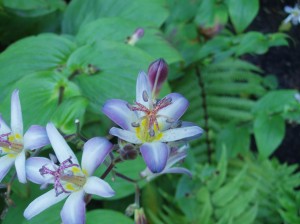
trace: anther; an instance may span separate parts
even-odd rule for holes
[[[150,130],[149,128],[149,133],[150,137],[154,137],[155,135],[155,131],[151,128]]]
[[[132,111],[133,110],[133,106],[128,103],[126,105],[129,109],[130,110]]]
[[[140,126],[140,123],[136,122],[132,122],[131,125],[132,127],[136,127],[135,128]]]
[[[149,98],[148,93],[144,90],[142,94],[142,95],[144,102],[148,102]]]

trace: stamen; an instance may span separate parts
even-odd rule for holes
[[[148,94],[144,89],[142,96],[144,101],[147,102],[148,102],[149,98]]]
[[[136,122],[132,122],[131,125],[132,127],[136,127],[135,128],[140,126],[140,123]]]
[[[12,145],[10,141],[8,140],[8,136],[9,137],[11,133],[4,133],[6,134],[1,134],[0,137],[0,147],[6,147],[10,148]]]
[[[46,165],[43,165],[39,170],[40,173],[43,177],[45,174],[49,174],[53,176],[54,178],[54,188],[57,196],[62,193],[70,193],[70,191],[66,191],[62,185],[60,181],[64,176],[65,175],[73,175],[73,173],[70,174],[69,170],[68,173],[64,173],[64,170],[67,168],[77,166],[75,167],[79,167],[79,165],[78,164],[74,164],[71,159],[73,157],[69,156],[71,157],[61,163],[59,167],[53,171],[46,167]]]
[[[150,127],[149,132],[150,137],[154,137],[155,135],[155,131],[151,128]]]
[[[126,105],[129,109],[129,110],[133,111],[133,106],[128,103]]]

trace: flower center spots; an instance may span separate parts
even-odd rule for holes
[[[71,156],[70,158],[62,162],[58,168],[54,170],[51,170],[44,165],[39,171],[42,176],[46,174],[52,175],[54,178],[54,188],[56,192],[56,196],[57,196],[62,193],[70,193],[71,191],[75,191],[79,188],[82,188],[83,186],[86,182],[86,177],[82,172],[78,164],[74,164],[71,159],[73,158]],[[64,187],[61,181],[63,181],[67,182]]]
[[[4,152],[9,153],[19,153],[22,151],[23,147],[23,138],[20,134],[16,133],[18,134],[5,133],[5,134],[0,135],[0,147],[2,147],[4,148]]]
[[[158,136],[156,135],[160,133],[159,130],[160,130],[159,125],[157,119],[159,117],[158,112],[162,109],[172,104],[172,99],[170,98],[163,98],[152,105],[152,109],[148,108],[142,104],[137,102],[136,101],[136,105],[129,107],[133,111],[139,111],[144,113],[145,115],[141,118],[141,122],[139,123],[133,123],[132,126],[137,128],[136,131],[137,131],[137,135],[141,140],[150,141],[157,140],[157,137],[162,138]],[[148,97],[146,92],[144,90],[143,94],[143,98],[145,102],[148,102]]]

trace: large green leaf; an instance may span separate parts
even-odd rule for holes
[[[18,15],[24,17],[32,17],[44,15],[52,12],[56,10],[60,10],[64,9],[65,4],[63,0],[50,0],[46,1],[36,0],[2,0],[2,3],[5,8],[8,9]]]
[[[254,124],[254,134],[258,149],[260,153],[263,157],[267,157],[271,155],[276,149],[284,138],[285,130],[285,122],[283,118],[279,115],[270,116],[266,114],[263,113],[258,115],[255,119]]]
[[[111,1],[103,0],[88,0],[90,1],[73,0],[69,5],[66,11],[63,22],[62,26],[63,32],[67,33],[74,34],[79,30],[80,26],[101,17],[113,17],[117,16],[125,19],[129,19],[137,22],[138,26],[145,26],[150,25],[158,27],[164,22],[167,17],[168,13],[163,6],[164,1],[158,0],[154,0],[150,1],[146,0],[109,0]]]
[[[114,223],[119,224],[133,224],[133,220],[129,218],[122,214],[122,213],[111,210],[103,209],[96,209],[98,210],[94,210],[87,212],[86,217],[86,223],[89,224],[99,223],[104,224],[109,224]]]
[[[60,94],[63,94],[63,99],[67,99],[70,97],[79,95],[79,90],[77,86],[73,83],[68,81],[64,76],[57,72],[41,72],[26,76],[21,79],[13,85],[11,91],[16,88],[20,90],[20,99],[23,113],[24,125],[26,129],[31,125],[36,124],[44,125],[49,122],[58,105]],[[11,96],[8,94],[5,101],[1,104],[1,108],[10,108],[10,100]],[[2,112],[7,121],[10,116],[10,109],[7,109]]]
[[[243,32],[248,26],[250,24],[257,14],[259,9],[259,1],[257,0],[237,0],[239,1],[233,0],[228,0],[227,6],[229,10],[229,12],[230,18],[234,26],[235,30],[239,33]]]
[[[82,27],[79,31],[76,39],[79,43],[83,44],[88,43],[90,44],[96,42],[104,40],[108,40],[115,41],[120,43],[124,43],[128,37],[132,35],[139,26],[137,21],[133,21],[124,19],[119,17],[112,17],[110,18],[102,18],[92,22]],[[164,38],[162,33],[157,28],[147,27],[143,27],[145,33],[143,37],[135,44],[135,47],[142,49],[154,58],[163,58],[169,63],[176,62],[182,60],[181,56]]]
[[[138,72],[142,70],[146,71],[150,63],[154,59],[141,50],[125,44],[111,41],[102,41],[93,44],[84,46],[75,51],[68,60],[67,67],[74,72],[79,71],[79,75],[75,77],[74,82],[76,82],[80,88],[84,96],[90,100],[90,106],[94,113],[100,113],[100,108],[107,99],[112,98],[118,98],[131,101],[132,102],[135,98],[135,83]],[[90,75],[85,72],[85,68],[89,65],[90,63],[101,71]]]
[[[135,191],[135,186],[134,184],[114,175],[112,171],[105,179],[111,186],[114,189],[115,193],[116,193],[114,197],[108,198],[108,200],[116,200],[125,197],[134,193]],[[120,163],[116,165],[116,171],[134,180],[139,180],[140,178],[140,172],[144,170],[146,168],[146,164],[145,163],[141,157],[136,158],[138,159],[132,160],[128,160],[124,162]],[[104,173],[105,169],[105,168],[104,164],[95,172],[94,176],[100,176]],[[145,181],[139,181],[139,186],[142,187],[147,183]],[[102,197],[94,196],[94,198],[102,200],[104,199]]]
[[[34,37],[30,37],[22,40],[12,45],[5,51],[0,55],[0,65],[1,63],[0,76],[1,79],[0,86],[1,91],[0,96],[0,102],[8,93],[9,85],[14,85],[15,82],[25,76],[34,72],[54,69],[64,65],[70,53],[74,50],[75,46],[71,41],[66,38],[59,36],[51,34],[44,34]]]

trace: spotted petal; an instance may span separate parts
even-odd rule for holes
[[[86,193],[91,194],[97,195],[101,197],[105,197],[105,198],[114,196],[115,192],[107,182],[97,177],[93,176],[88,178],[86,183],[83,188]]]
[[[188,138],[199,135],[204,132],[203,131],[200,127],[196,126],[192,126],[190,127],[186,127],[171,129],[167,130],[163,132],[163,136],[160,140],[160,141],[165,142],[170,142]]]
[[[27,181],[26,178],[25,161],[26,160],[25,157],[25,150],[22,150],[18,155],[16,158],[15,163],[16,171],[18,178],[19,182],[24,183],[28,182]]]
[[[107,101],[103,107],[102,112],[118,125],[122,128],[126,130],[134,130],[134,129],[131,124],[137,121],[137,117],[135,112],[131,111],[128,107],[128,103],[125,101],[117,99],[112,99]]]
[[[0,135],[10,133],[11,131],[11,130],[8,126],[3,119],[1,115],[0,116]]]
[[[57,197],[56,194],[55,189],[53,189],[51,190],[37,198],[29,204],[29,205],[25,210],[23,216],[28,220],[37,215],[46,209],[55,204],[61,201],[69,195],[69,194],[64,193],[60,194]]]
[[[61,163],[71,157],[73,163],[75,164],[79,164],[77,159],[74,153],[66,142],[65,140],[55,127],[53,123],[48,123],[46,127],[47,133],[52,146],[59,161]]]
[[[66,201],[61,212],[61,214],[62,222],[65,224],[81,224],[85,223],[85,208],[84,195],[84,191],[82,190],[78,191],[71,194],[70,195]]]
[[[12,166],[13,166],[15,159],[15,157],[13,157],[10,155],[5,155],[0,158],[0,183],[2,180],[6,175],[9,171]]]
[[[56,166],[52,161],[46,158],[42,157],[31,157],[26,160],[26,173],[28,180],[29,180],[34,183],[39,184],[43,184],[46,182],[50,182],[50,179],[52,179],[52,176],[47,178],[48,177],[44,176],[41,175],[39,170],[44,166],[45,166],[51,170],[54,170],[54,166]]]
[[[128,131],[113,127],[113,128],[110,129],[109,133],[114,136],[119,137],[119,138],[134,144],[139,144],[143,143],[137,138],[135,133],[133,132]]]
[[[84,148],[82,158],[82,162],[81,164],[83,169],[86,170],[90,177],[93,173],[94,173],[95,169],[101,164],[112,149],[113,145],[105,138],[96,137],[89,140],[84,144]]]
[[[12,92],[11,103],[11,127],[13,134],[18,134],[22,136],[23,136],[23,122],[22,115],[21,106],[19,98],[19,90],[14,90],[13,94]]]
[[[50,144],[50,142],[45,128],[41,126],[37,125],[32,125],[27,131],[24,136],[24,148],[27,149],[33,150],[34,149],[40,148],[46,145]]]
[[[165,119],[168,118],[172,120],[176,121],[184,114],[187,109],[189,104],[187,99],[180,94],[176,93],[170,93],[172,94],[168,94],[165,98],[169,99],[173,99],[172,100],[170,105],[159,110],[158,114],[156,115],[164,117]]]
[[[143,158],[151,172],[154,173],[158,173],[162,171],[165,168],[167,161],[169,153],[169,149],[167,144],[160,142],[153,142],[151,143],[144,143],[140,148],[141,153]]]
[[[151,87],[149,82],[148,77],[144,71],[140,72],[137,79],[136,90],[136,102],[140,103],[147,107],[148,108],[150,107],[150,103],[152,103],[152,98]]]

